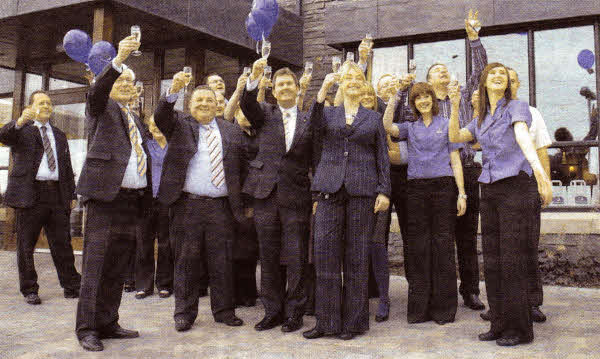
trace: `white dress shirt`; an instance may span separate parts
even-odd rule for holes
[[[536,149],[538,149],[549,146],[552,142],[550,135],[548,132],[547,127],[540,112],[534,107],[531,106],[529,107],[532,118],[532,121],[529,130],[530,137],[531,137]]]
[[[41,181],[58,181],[59,179],[58,170],[59,172],[58,163],[58,159],[56,147],[56,143],[52,128],[49,123],[43,124],[36,120],[32,123],[36,126],[40,132],[40,136],[43,138],[42,126],[47,127],[46,134],[51,145],[55,160],[55,170],[51,171],[49,167],[47,155],[45,151],[43,151],[43,155],[36,176],[36,180]]]

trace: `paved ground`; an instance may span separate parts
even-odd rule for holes
[[[63,298],[49,254],[35,254],[41,288],[39,293],[44,303],[40,306],[26,305],[18,290],[15,252],[0,252],[0,358],[233,358],[444,358],[561,358],[600,358],[600,290],[553,287],[545,287],[545,309],[549,317],[548,322],[534,325],[536,338],[532,344],[509,348],[501,348],[492,343],[478,342],[476,335],[489,329],[478,314],[460,305],[455,322],[441,327],[433,323],[407,325],[406,320],[406,302],[407,284],[403,277],[392,277],[391,288],[392,307],[390,320],[382,324],[374,322],[373,318],[377,305],[376,299],[371,301],[371,328],[368,333],[352,341],[344,342],[334,338],[326,338],[309,341],[302,338],[300,332],[284,334],[278,329],[259,333],[251,327],[261,318],[262,310],[260,306],[240,309],[236,313],[247,323],[241,328],[232,328],[214,323],[210,315],[208,298],[200,300],[200,315],[191,331],[177,334],[172,323],[173,298],[161,299],[155,295],[139,301],[131,293],[125,293],[120,311],[123,327],[139,329],[142,337],[131,340],[104,340],[105,351],[100,353],[85,353],[79,346],[74,334],[74,320],[77,301]],[[313,317],[305,317],[304,330],[311,328],[315,321]]]

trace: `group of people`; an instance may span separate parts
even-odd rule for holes
[[[214,321],[231,326],[244,325],[235,313],[236,305],[254,305],[257,297],[255,270],[260,259],[260,295],[265,315],[254,327],[259,331],[280,327],[284,333],[302,329],[304,314],[315,314],[316,326],[302,334],[307,340],[333,334],[346,341],[369,330],[369,297],[379,296],[376,322],[388,320],[390,307],[387,245],[393,204],[402,234],[408,292],[407,322],[418,323],[432,320],[441,325],[454,321],[460,292],[466,306],[474,310],[486,309],[479,297],[479,267],[477,255],[477,227],[481,214],[485,283],[490,311],[480,314],[492,327],[478,339],[508,346],[533,341],[532,321],[543,322],[541,281],[537,258],[541,207],[552,200],[547,148],[551,141],[539,112],[517,98],[519,84],[517,72],[499,63],[489,63],[477,32],[477,13],[470,12],[465,27],[470,43],[473,69],[464,88],[451,79],[447,66],[437,62],[428,69],[425,82],[415,82],[414,74],[380,77],[376,92],[366,80],[365,71],[373,43],[369,38],[360,43],[358,63],[346,61],[338,72],[328,74],[308,112],[301,109],[311,76],[307,73],[300,79],[287,67],[274,72],[272,81],[263,75],[268,59],[255,60],[251,70],[241,75],[231,99],[224,100],[225,85],[219,75],[208,76],[206,83],[190,91],[188,112],[175,111],[174,104],[192,79],[190,73],[178,72],[145,124],[131,106],[136,99],[135,74],[123,63],[141,44],[132,36],[121,40],[116,58],[94,80],[87,96],[88,152],[76,189],[64,133],[48,124],[53,109],[49,97],[42,91],[34,92],[20,119],[0,128],[0,142],[12,147],[13,161],[5,201],[17,210],[18,259],[21,291],[29,304],[40,304],[32,253],[41,226],[45,228],[65,297],[79,297],[75,332],[84,350],[103,351],[102,338],[136,338],[140,333],[120,327],[118,312],[125,281],[135,256],[137,298],[153,294],[154,238],[158,238],[157,288],[161,297],[175,296],[174,322],[176,331],[190,330],[198,314],[199,299],[210,288],[210,303]],[[76,194],[84,197],[86,208],[82,277],[75,270],[68,228],[68,213]],[[263,101],[270,85],[276,104]],[[457,291],[455,244],[461,285]],[[474,159],[477,150],[482,152],[483,164]]]

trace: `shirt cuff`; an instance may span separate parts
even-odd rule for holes
[[[471,40],[470,42],[470,46],[471,48],[475,47],[479,47],[483,45],[482,44],[479,38],[475,40]]]
[[[166,94],[166,101],[169,103],[175,103],[178,99],[178,93],[171,94],[170,92],[170,88],[168,88]]]
[[[257,88],[260,80],[260,78],[253,81],[250,80],[250,78],[248,78],[246,86],[246,90],[250,92]]]
[[[111,62],[113,69],[114,69],[118,72],[121,73],[126,70],[128,69],[127,65],[126,65],[122,63],[120,67],[116,65],[114,59]]]

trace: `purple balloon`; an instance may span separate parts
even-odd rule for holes
[[[579,66],[587,70],[592,68],[593,64],[594,66],[595,60],[594,53],[591,51],[586,49],[579,52],[577,59]]]
[[[92,41],[88,34],[81,30],[77,29],[72,29],[66,33],[63,39],[63,47],[67,55],[74,60],[81,63],[87,63],[88,58],[90,51],[92,47]]]
[[[256,21],[252,13],[250,13],[247,17],[245,22],[246,28],[248,34],[252,39],[256,41],[262,41],[263,31],[264,33],[265,38],[269,36],[270,34],[270,30],[265,32],[263,30],[256,22]]]
[[[116,51],[112,44],[106,41],[102,41],[95,43],[90,51],[88,59],[88,65],[94,74],[97,75],[108,65],[116,55]]]
[[[265,33],[265,38],[271,33],[272,28],[277,21],[278,16],[279,12],[279,6],[276,0],[254,0],[251,13],[260,30]]]

